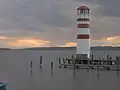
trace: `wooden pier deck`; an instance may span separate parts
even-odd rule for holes
[[[59,64],[59,68],[67,68],[72,67],[78,69],[85,69],[100,70],[109,70],[116,71],[120,71],[120,57],[116,57],[116,60],[87,60],[89,59],[85,60],[82,60],[74,58],[72,59],[64,59],[62,65],[60,62]]]

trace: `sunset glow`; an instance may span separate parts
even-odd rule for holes
[[[60,47],[69,47],[76,46],[76,43],[72,42],[69,42],[63,45],[60,45]]]
[[[117,38],[117,36],[113,37],[108,37],[104,38],[104,40],[108,40],[109,41],[118,39]]]
[[[15,47],[43,47],[47,45],[48,44],[50,44],[50,41],[43,40],[36,38],[38,39],[34,38],[29,38],[27,39],[20,39],[11,41],[7,43],[8,46]]]
[[[5,40],[9,38],[5,36],[0,36],[0,40]]]
[[[35,47],[51,47],[53,45],[56,47],[73,47],[77,45],[77,43],[75,42],[71,42],[70,40],[68,41],[64,44],[59,44],[49,41],[51,40],[46,40],[34,37],[14,37],[4,36],[0,36],[0,43],[4,45],[5,47],[12,48],[20,48]],[[91,46],[120,46],[120,36],[112,36],[114,37],[110,37],[102,38],[98,40],[92,40],[91,42]]]

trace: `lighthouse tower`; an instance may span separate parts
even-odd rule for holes
[[[77,48],[76,52],[77,56],[76,54],[77,59],[78,57],[82,59],[89,58],[90,54],[90,36],[89,21],[90,21],[89,17],[89,13],[90,9],[86,6],[81,6],[77,8],[77,46],[76,50]]]

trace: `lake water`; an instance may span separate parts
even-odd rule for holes
[[[113,71],[100,71],[98,72],[94,70],[77,70],[74,75],[74,71],[72,69],[68,69],[58,68],[58,60],[59,56],[62,57],[69,56],[76,53],[74,52],[76,51],[68,50],[55,50],[51,51],[45,50],[11,50],[9,51],[0,51],[0,81],[8,82],[8,86],[9,90],[120,90],[120,79],[119,72]],[[43,56],[43,60],[42,69],[39,68],[39,62],[40,56]],[[51,75],[50,62],[53,61],[54,61],[54,65],[52,77]],[[31,59],[33,62],[32,74],[30,74],[30,64],[29,66]]]

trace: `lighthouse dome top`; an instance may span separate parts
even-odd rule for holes
[[[81,6],[76,9],[78,10],[89,10],[89,7],[85,6]]]

